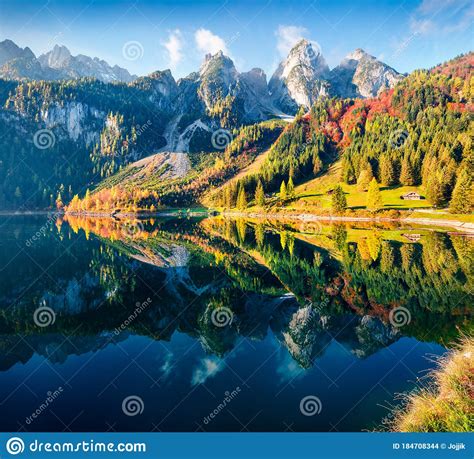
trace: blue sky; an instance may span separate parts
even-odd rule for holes
[[[401,1],[385,0],[351,1],[341,0],[291,1],[266,0],[216,1],[167,0],[147,1],[64,0],[60,1],[0,0],[0,40],[10,38],[22,47],[28,46],[38,55],[50,49],[56,44],[66,45],[74,55],[81,53],[101,58],[112,64],[123,66],[133,73],[141,75],[171,67],[174,77],[182,77],[197,69],[206,52],[214,52],[221,49],[232,58],[241,72],[258,66],[270,74],[295,41],[302,37],[318,42],[331,69],[346,55],[359,46],[403,73],[417,68],[426,68],[473,49],[474,2],[470,0],[413,0]]]

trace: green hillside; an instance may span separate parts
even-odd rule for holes
[[[101,184],[91,195],[96,197],[86,205],[78,199],[69,210],[109,210],[118,205],[137,210],[149,210],[161,207],[200,204],[216,208],[245,210],[256,206],[274,211],[293,210],[344,212],[348,211],[419,210],[448,209],[453,214],[471,214],[473,207],[473,185],[474,159],[472,147],[473,125],[471,118],[473,109],[474,79],[472,74],[474,54],[470,53],[432,69],[415,71],[396,86],[373,99],[349,99],[327,98],[319,99],[307,114],[301,109],[293,122],[271,121],[243,128],[234,132],[235,136],[224,152],[191,158],[194,167],[181,179],[158,180],[150,175],[140,182],[127,180],[129,169]],[[125,192],[122,202],[111,202],[109,190],[115,187]],[[416,199],[402,199],[403,194],[414,192]],[[153,192],[142,200],[140,193]],[[340,203],[335,207],[335,196],[340,196]]]

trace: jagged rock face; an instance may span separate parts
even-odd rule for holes
[[[87,147],[88,147],[99,139],[99,129],[103,124],[106,119],[106,114],[84,104],[79,102],[68,102],[64,104],[55,103],[50,105],[47,110],[41,110],[40,117],[46,127],[50,129],[54,128],[57,136],[60,138],[69,139],[75,141],[82,140]]]
[[[239,122],[253,122],[267,119],[270,112],[270,102],[265,72],[261,69],[255,68],[248,72],[240,73],[236,70],[233,61],[219,52],[212,56],[208,54],[201,68],[198,79],[199,86],[198,91],[199,98],[203,101],[208,114],[218,111],[217,105],[229,96],[227,109],[231,110]]]
[[[343,60],[340,65],[332,70],[330,78],[333,94],[343,97],[374,97],[384,90],[392,87],[401,80],[403,76],[387,65],[378,60],[361,49],[357,49]]]
[[[18,46],[11,40],[5,40],[0,43],[0,77],[7,79],[15,79],[24,78],[39,79],[44,77],[45,75],[42,68],[33,52],[27,47],[23,49]],[[48,75],[48,77],[54,77],[58,75],[52,70]]]
[[[254,68],[248,72],[240,73],[236,92],[239,99],[242,100],[242,105],[245,116],[246,119],[258,121],[264,120],[268,118],[269,113],[272,113],[271,102],[265,73],[262,69]]]
[[[278,67],[268,84],[263,70],[256,68],[239,74],[232,60],[220,51],[214,55],[208,54],[199,70],[176,82],[169,70],[155,72],[148,76],[139,78],[117,65],[111,67],[106,61],[82,55],[73,56],[65,46],[56,46],[49,52],[37,58],[29,48],[22,49],[9,39],[0,43],[0,77],[11,79],[23,78],[53,80],[86,77],[93,77],[105,82],[121,81],[133,84],[144,89],[153,89],[150,99],[159,109],[168,111],[176,117],[180,117],[179,127],[182,132],[197,120],[208,118],[208,123],[218,125],[220,117],[232,115],[231,124],[249,123],[264,120],[275,114],[295,114],[299,106],[310,108],[318,98],[330,95],[345,97],[373,97],[385,89],[393,86],[404,77],[360,48],[350,54],[334,69],[330,71],[318,47],[303,38],[292,48],[288,56]]]
[[[269,88],[273,103],[284,111],[291,113],[296,111],[298,107],[302,105],[308,108],[320,97],[329,94],[329,86],[326,80],[330,72],[328,67],[324,58],[317,48],[308,41],[303,39],[296,44],[291,50],[287,58],[280,64],[269,82]]]
[[[249,72],[239,73],[236,69],[232,60],[220,51],[214,55],[207,55],[199,71],[179,80],[177,84],[177,97],[174,105],[176,115],[168,127],[169,137],[179,138],[187,132],[194,135],[195,128],[199,128],[199,133],[221,127],[220,118],[230,113],[235,124],[250,123],[267,119],[271,109],[265,73],[260,69],[253,69]],[[190,144],[189,139],[184,143]],[[182,143],[178,141],[176,145]]]
[[[93,77],[105,82],[119,81],[129,82],[135,79],[136,75],[131,75],[127,70],[117,66],[112,67],[106,62],[97,58],[91,58],[84,55],[72,56],[69,50],[64,46],[55,46],[51,51],[36,58],[35,54],[27,47],[23,49],[10,40],[4,40],[0,45],[0,77],[11,79],[19,79],[23,78],[53,80],[86,77]]]
[[[38,59],[42,66],[58,69],[63,69],[68,67],[71,63],[72,56],[68,49],[64,46],[55,45],[53,49],[49,52],[38,57]]]
[[[35,59],[35,55],[28,47],[22,48],[18,46],[12,41],[8,39],[0,42],[0,66],[2,66],[7,62],[11,60],[20,58],[23,59]]]
[[[130,82],[136,77],[131,75],[127,70],[116,66],[112,67],[106,62],[97,58],[91,58],[84,55],[72,56],[69,50],[64,46],[60,46],[56,45],[50,52],[39,56],[38,60],[44,69],[56,69],[62,72],[63,77],[75,78],[84,77],[93,77],[105,82],[121,81],[126,82]]]
[[[216,103],[230,93],[232,87],[236,82],[238,75],[237,71],[232,60],[219,51],[218,53],[212,56],[208,54],[199,72],[200,76],[199,96],[208,110],[213,110]]]
[[[380,319],[366,315],[361,318],[357,327],[355,327],[355,334],[357,338],[357,345],[353,346],[352,351],[358,358],[364,358],[372,354],[373,354],[381,348],[388,346],[399,338],[399,329],[390,325],[386,325],[381,322]]]
[[[94,77],[105,82],[121,81],[128,82],[129,89],[145,95],[156,110],[162,114],[165,125],[163,134],[167,143],[161,151],[185,152],[211,149],[211,132],[219,128],[232,129],[243,124],[255,123],[276,116],[294,115],[300,106],[310,108],[318,98],[333,95],[344,97],[370,97],[393,85],[403,77],[397,72],[361,50],[356,50],[331,72],[317,46],[306,40],[302,40],[293,47],[288,56],[279,66],[268,84],[263,69],[255,68],[247,72],[239,73],[231,59],[221,52],[206,56],[200,70],[176,82],[169,70],[155,72],[145,77],[136,78],[126,70],[116,66],[112,67],[102,60],[82,55],[73,56],[65,46],[56,46],[49,52],[37,58],[29,48],[22,49],[9,39],[0,43],[0,78],[15,79],[23,78],[53,80],[87,77]],[[60,102],[58,107],[51,106],[48,114],[41,116],[48,126],[53,126],[48,118],[55,119],[73,141],[85,139],[88,146],[95,140],[104,126],[95,121],[89,129],[84,122],[92,109],[78,104],[62,109]]]
[[[172,75],[170,70],[163,71],[157,71],[145,77],[140,77],[131,84],[140,89],[150,91],[150,101],[157,105],[161,110],[174,110],[175,105],[178,94],[178,86]]]

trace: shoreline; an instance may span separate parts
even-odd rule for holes
[[[140,218],[189,216],[194,217],[211,217],[220,215],[224,217],[229,217],[254,218],[272,220],[280,220],[287,219],[305,222],[314,222],[318,221],[327,222],[387,222],[434,226],[451,228],[474,235],[474,223],[448,219],[434,219],[423,217],[383,217],[351,216],[321,215],[306,213],[288,213],[290,214],[275,212],[271,213],[261,212],[240,212],[228,211],[220,212],[216,211],[168,210],[148,212],[122,212],[118,213],[102,212],[74,212],[52,211],[6,211],[0,212],[0,216],[19,216],[48,215],[55,214],[59,216],[66,216],[112,218],[118,220],[122,218]]]
[[[419,224],[423,225],[449,227],[464,231],[464,232],[474,234],[474,223],[464,222],[457,220],[432,219],[423,217],[418,218],[414,217],[402,217],[398,218],[388,217],[369,217],[318,215],[305,213],[293,214],[269,213],[251,212],[247,213],[243,212],[224,212],[220,215],[226,216],[273,219],[275,220],[288,219],[297,220],[305,222],[323,221],[358,222],[395,222],[411,224]]]

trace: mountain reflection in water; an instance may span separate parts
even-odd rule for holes
[[[118,220],[67,216],[52,223],[40,217],[17,217],[0,219],[1,243],[0,310],[0,381],[3,430],[61,430],[72,421],[71,430],[152,430],[242,430],[276,430],[315,431],[371,429],[378,426],[397,393],[411,389],[422,372],[434,366],[427,356],[440,355],[462,334],[472,330],[473,244],[470,239],[433,230],[364,226],[274,223],[216,218],[200,219]],[[51,408],[27,426],[24,421],[46,397],[45,393],[61,386],[65,390]],[[145,407],[141,416],[125,416],[121,408],[122,400],[133,393],[141,397]],[[300,401],[309,394],[320,398],[323,410],[315,416],[305,416],[300,410]],[[237,386],[240,391],[229,407],[209,423],[202,421]],[[42,328],[33,321],[34,312],[43,305],[54,312],[54,323]],[[41,237],[30,240],[39,231]]]

